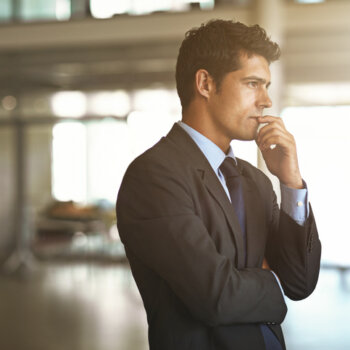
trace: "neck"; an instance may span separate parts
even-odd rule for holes
[[[209,116],[206,110],[202,108],[198,108],[193,102],[182,113],[182,121],[206,137],[214,143],[226,154],[228,152],[231,140],[227,139],[221,135],[223,133],[219,133],[216,127]]]

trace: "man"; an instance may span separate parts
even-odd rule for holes
[[[180,48],[176,70],[177,89],[182,105],[182,121],[175,124],[169,134],[133,162],[126,172],[117,200],[117,220],[119,232],[146,310],[149,327],[150,350],[177,350],[196,349],[233,350],[286,349],[280,325],[286,314],[285,295],[294,300],[303,299],[313,292],[318,278],[321,248],[312,212],[307,200],[307,190],[299,171],[295,142],[280,118],[262,114],[271,104],[267,90],[270,83],[269,63],[279,58],[279,46],[269,40],[264,30],[257,25],[250,27],[238,22],[215,20],[188,32]],[[260,170],[234,156],[230,143],[233,139],[256,141],[271,172],[280,179],[282,194],[281,211],[276,203],[276,198],[269,180]]]

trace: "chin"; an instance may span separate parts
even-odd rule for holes
[[[254,141],[255,139],[255,137],[248,137],[242,140],[243,141]]]
[[[257,135],[257,130],[255,130],[251,132],[244,135],[240,135],[242,136],[238,139],[240,140],[245,141],[252,141],[256,139]]]
[[[237,133],[232,132],[230,136],[231,141],[233,140],[248,141],[252,141],[256,139],[258,131],[257,131],[258,129],[257,128],[251,129],[251,128],[248,130],[242,130],[241,132]]]

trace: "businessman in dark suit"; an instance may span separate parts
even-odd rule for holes
[[[258,26],[249,27],[237,22],[216,20],[188,32],[180,48],[176,69],[177,90],[182,104],[182,121],[175,124],[167,136],[139,157],[129,166],[120,189],[117,202],[117,221],[119,232],[146,310],[149,327],[150,350],[264,350],[285,349],[281,325],[287,311],[284,296],[296,300],[306,298],[314,290],[318,278],[321,247],[312,211],[308,202],[306,185],[299,172],[295,142],[280,118],[263,114],[264,109],[272,106],[267,91],[270,81],[269,64],[278,58],[280,53],[278,45],[270,41],[263,29]],[[233,139],[256,141],[270,171],[280,179],[282,199],[280,210],[270,181],[260,170],[234,156],[230,143]],[[234,178],[240,180],[233,187],[224,163],[236,171]]]

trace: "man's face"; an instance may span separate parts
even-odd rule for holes
[[[262,116],[264,108],[272,107],[271,101],[268,96],[267,89],[270,83],[270,72],[268,63],[264,57],[257,55],[253,55],[249,59],[247,55],[242,55],[240,60],[241,64],[241,69],[229,73],[224,76],[218,93],[214,88],[210,93],[208,101],[208,108],[214,131],[212,140],[222,148],[226,148],[232,139],[245,140],[252,140],[256,138],[258,126],[257,116]]]

